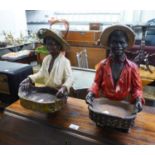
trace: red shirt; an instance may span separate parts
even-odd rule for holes
[[[114,86],[114,85],[111,68],[110,63],[111,59],[110,57],[100,62],[99,65],[98,70],[97,68],[95,79],[93,84],[91,88],[90,87],[90,91],[94,93],[97,98],[99,96],[99,92],[101,92],[101,95],[110,99],[115,100],[123,100],[127,98],[127,97],[131,97],[131,102],[132,102],[138,97],[140,97],[142,101],[143,104],[144,102],[144,101],[142,89],[142,83],[140,77],[139,71],[137,65],[126,58],[124,63],[125,63],[119,79],[117,82],[116,86]]]

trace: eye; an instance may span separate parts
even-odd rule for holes
[[[114,40],[113,40],[112,39],[111,44],[117,44],[119,42]]]
[[[125,42],[121,41],[120,44],[125,44]]]

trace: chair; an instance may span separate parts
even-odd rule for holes
[[[86,49],[81,50],[83,51],[77,53],[76,55],[78,64],[78,67],[83,68],[88,68],[88,58]]]

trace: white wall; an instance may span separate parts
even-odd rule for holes
[[[148,11],[142,11],[142,15],[141,18],[142,16],[141,21],[143,22],[147,22],[148,20],[155,19],[155,10],[150,10]]]
[[[46,22],[53,16],[54,12],[55,11],[47,10],[33,10],[31,11],[27,11],[27,15],[28,19],[27,17],[27,22]]]
[[[23,35],[27,35],[27,26],[25,10],[0,10],[0,39],[2,40],[4,37],[2,32],[4,31],[6,32],[10,32],[14,35],[13,36],[18,38],[20,35],[21,32]]]
[[[144,24],[149,20],[155,18],[155,11],[137,10],[113,10],[91,11],[94,13],[113,13],[112,15],[108,15],[104,16],[104,14],[99,15],[101,14],[95,15],[97,14],[91,15],[80,15],[81,11],[79,9],[79,13],[77,10],[73,11],[67,11],[61,10],[57,11],[47,10],[36,10],[30,11],[31,10],[27,11],[27,16],[28,22],[38,22],[36,23],[43,22],[47,22],[50,17],[55,17],[59,19],[63,19],[61,18],[68,20],[70,23],[70,29],[72,29],[72,25],[73,26],[77,28],[80,25],[80,29],[82,29],[82,24],[81,26],[80,24],[75,26],[73,24],[73,22],[86,22],[88,21],[95,22],[96,19],[97,21],[98,22],[103,23],[105,26],[107,22],[112,23],[118,23],[135,25],[139,25]],[[33,31],[37,31],[39,28],[43,27],[47,28],[50,26],[47,24],[42,24],[29,24],[28,26],[29,30]],[[56,15],[55,12],[59,12],[60,13]],[[86,29],[89,29],[89,26],[86,26]],[[91,12],[89,11],[85,11],[85,13]],[[67,14],[70,13],[71,13],[71,15]]]
[[[19,38],[21,31],[23,35],[27,35],[27,26],[26,15],[25,10],[21,10],[17,9],[18,10],[0,10],[0,40],[2,40],[4,36],[2,34],[3,31],[7,32],[11,32],[14,36],[18,38],[18,36]],[[134,24],[132,25],[140,24],[144,23],[151,19],[155,18],[155,11],[153,10],[149,11],[141,10],[134,11],[132,10],[127,10],[125,11],[121,11],[120,10],[121,15],[120,22],[124,23],[125,24]],[[37,21],[44,22],[46,21],[53,15],[54,11],[55,10],[41,10],[43,11],[35,10],[34,11],[32,15],[29,15],[29,19],[28,22],[39,22]],[[49,25],[38,25],[38,28],[37,29],[44,26],[49,27]],[[36,29],[36,27],[37,25],[34,25]],[[119,12],[119,11],[115,11],[115,12]]]
[[[122,11],[122,14],[121,23],[136,25],[138,25],[145,24],[147,21],[152,19],[155,18],[155,9],[154,11],[152,10],[146,10],[148,11],[144,10],[125,10],[127,11]]]

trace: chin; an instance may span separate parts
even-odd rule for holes
[[[58,53],[49,53],[53,56],[58,56],[60,54]]]
[[[121,51],[119,51],[115,53],[115,55],[119,55],[119,56],[124,54],[124,51],[119,52]]]
[[[120,56],[124,54],[122,53],[116,53],[113,55],[118,56]]]

